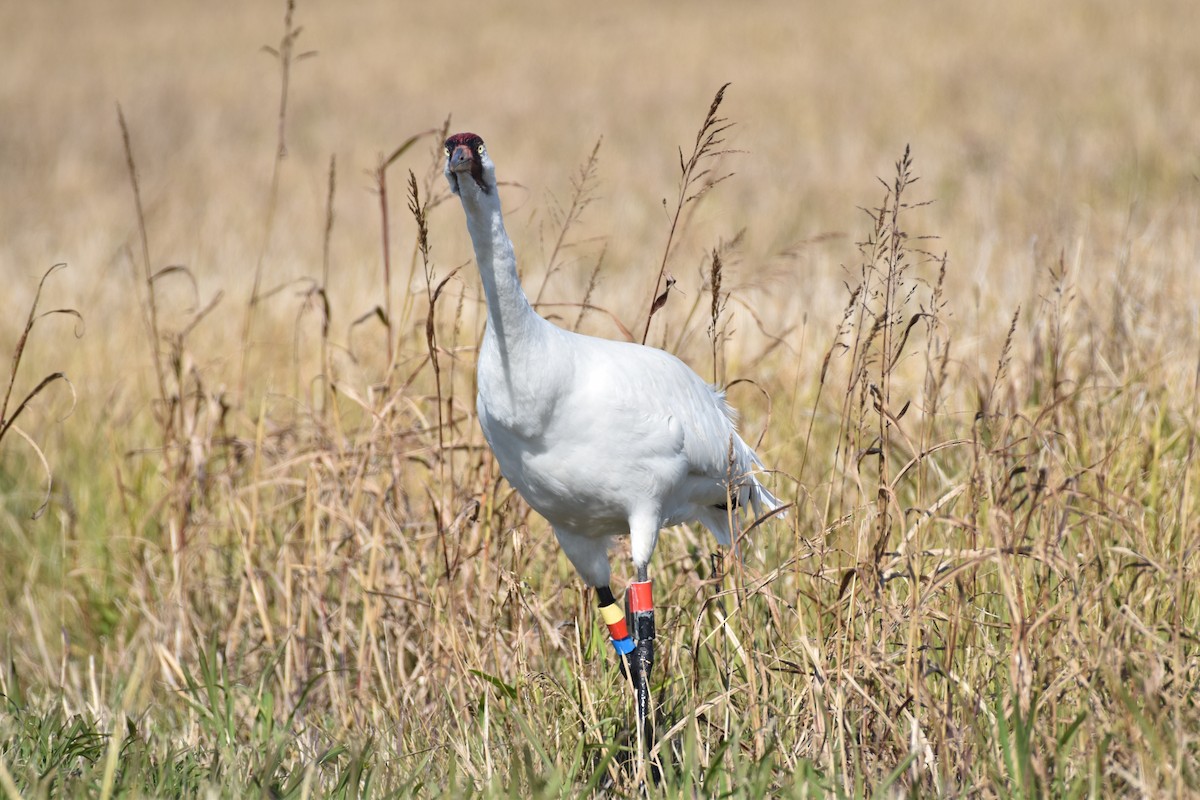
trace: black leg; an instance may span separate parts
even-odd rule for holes
[[[654,740],[654,709],[650,689],[650,678],[655,658],[654,646],[655,634],[655,623],[651,581],[640,580],[630,585],[626,595],[627,624],[631,631],[635,647],[630,657],[630,669],[636,695],[638,724],[645,748],[650,748]],[[639,578],[644,578],[644,572],[640,571]]]
[[[601,613],[606,623],[624,675],[629,677],[634,687],[637,713],[637,728],[645,754],[649,752],[655,740],[654,707],[650,689],[650,678],[655,658],[654,642],[656,635],[651,582],[646,579],[646,570],[640,569],[638,573],[639,580],[631,584],[626,593],[626,610],[622,614],[608,586],[596,588]],[[651,764],[651,776],[656,783],[659,779],[658,768]]]

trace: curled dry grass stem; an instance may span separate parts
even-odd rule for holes
[[[599,160],[599,150],[603,140],[602,137],[597,139],[590,153],[571,180],[571,199],[565,211],[559,210],[558,231],[555,242],[546,261],[545,272],[540,286],[534,297],[533,305],[536,309],[541,302],[547,285],[552,275],[559,270],[558,257],[567,242],[567,237],[571,228],[581,220],[583,213],[593,200]],[[600,261],[595,267],[598,271]]]
[[[675,239],[680,227],[681,217],[686,206],[702,197],[717,184],[731,177],[732,173],[715,176],[706,163],[729,151],[722,149],[724,143],[723,134],[731,128],[732,124],[718,114],[726,90],[730,84],[726,83],[719,88],[697,133],[691,154],[686,160],[680,147],[679,156],[680,178],[676,203],[659,267],[641,340],[642,345],[646,343],[654,314],[665,305],[669,288],[675,282],[667,274],[666,269]],[[663,289],[664,278],[667,282],[667,289]]]
[[[158,309],[148,237],[137,171],[129,131],[122,109],[118,103],[117,112],[128,173],[133,194],[144,282],[144,296],[139,293],[139,308],[143,311],[148,340],[151,350],[151,360],[157,385],[161,408],[167,407],[167,393],[160,346],[161,336],[158,321]]]
[[[267,196],[261,243],[253,274],[253,281],[244,316],[241,340],[244,344],[241,354],[241,366],[239,371],[238,394],[243,396],[246,386],[248,356],[251,348],[254,319],[258,307],[264,298],[260,294],[264,267],[274,230],[278,205],[282,166],[288,154],[286,142],[287,116],[292,68],[295,63],[316,56],[316,50],[294,54],[295,44],[304,27],[294,25],[295,0],[285,0],[283,31],[277,48],[265,45],[260,49],[278,62],[280,78],[275,147],[273,155],[271,176]]]
[[[386,336],[385,349],[389,374],[395,363],[395,343],[396,323],[392,311],[392,281],[391,230],[388,197],[387,170],[414,146],[424,139],[441,134],[443,140],[450,121],[448,117],[442,129],[428,129],[407,138],[385,157],[381,156],[372,175],[375,183],[380,205],[381,258],[382,264],[384,304],[377,308]],[[418,235],[417,247],[428,249],[427,241]],[[430,192],[426,191],[426,204],[428,204]],[[410,170],[410,182],[414,180]]]
[[[598,285],[600,272],[607,252],[607,245],[604,245],[597,257],[589,278],[583,297],[578,305],[579,313],[572,327],[575,332],[579,331],[587,311],[596,309],[591,302],[594,293]],[[627,341],[633,341],[633,336],[614,314],[609,313],[622,331]]]
[[[32,514],[34,520],[43,514],[49,503],[53,486],[53,474],[45,455],[34,439],[14,424],[31,403],[49,387],[59,381],[66,384],[71,394],[71,407],[65,416],[70,416],[78,401],[74,386],[63,372],[53,372],[42,377],[35,387],[25,394],[9,414],[9,407],[17,380],[18,373],[32,330],[38,320],[50,315],[65,315],[74,318],[77,324],[75,334],[77,339],[83,335],[83,319],[77,310],[66,308],[54,309],[38,314],[38,306],[46,280],[57,271],[66,267],[66,263],[59,263],[49,268],[40,279],[24,326],[14,348],[8,380],[0,406],[0,445],[10,429],[27,442],[39,460],[45,473],[46,487],[42,501]]]

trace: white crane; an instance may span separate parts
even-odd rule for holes
[[[477,363],[477,414],[502,473],[534,510],[549,521],[562,548],[585,583],[595,588],[616,651],[623,656],[636,652],[629,665],[638,689],[638,714],[645,730],[649,711],[648,674],[653,661],[653,604],[647,568],[661,528],[698,520],[725,546],[731,546],[731,517],[748,504],[757,515],[781,505],[751,473],[763,463],[735,431],[733,412],[723,396],[676,357],[660,349],[582,335],[559,328],[535,313],[520,285],[513,246],[505,230],[494,165],[480,136],[460,132],[445,141],[445,176],[462,203],[486,299],[487,323]],[[612,537],[629,534],[636,577],[628,595],[634,638],[610,590],[609,544]]]

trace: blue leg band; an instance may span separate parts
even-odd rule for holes
[[[630,653],[635,649],[635,645],[630,638],[627,637],[622,639],[615,639],[611,641],[614,648],[619,655],[626,655]]]

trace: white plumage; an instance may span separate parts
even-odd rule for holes
[[[642,581],[661,528],[698,520],[726,547],[731,541],[728,500],[759,513],[780,504],[751,473],[763,463],[736,433],[732,412],[722,395],[674,356],[656,348],[580,335],[557,327],[534,312],[520,286],[513,249],[504,227],[493,164],[480,137],[464,132],[446,140],[446,178],[462,202],[486,298],[488,320],[478,359],[478,418],[502,472],[532,508],[549,521],[566,555],[587,584],[607,590],[610,574],[608,551],[610,537],[630,534],[633,562]]]

